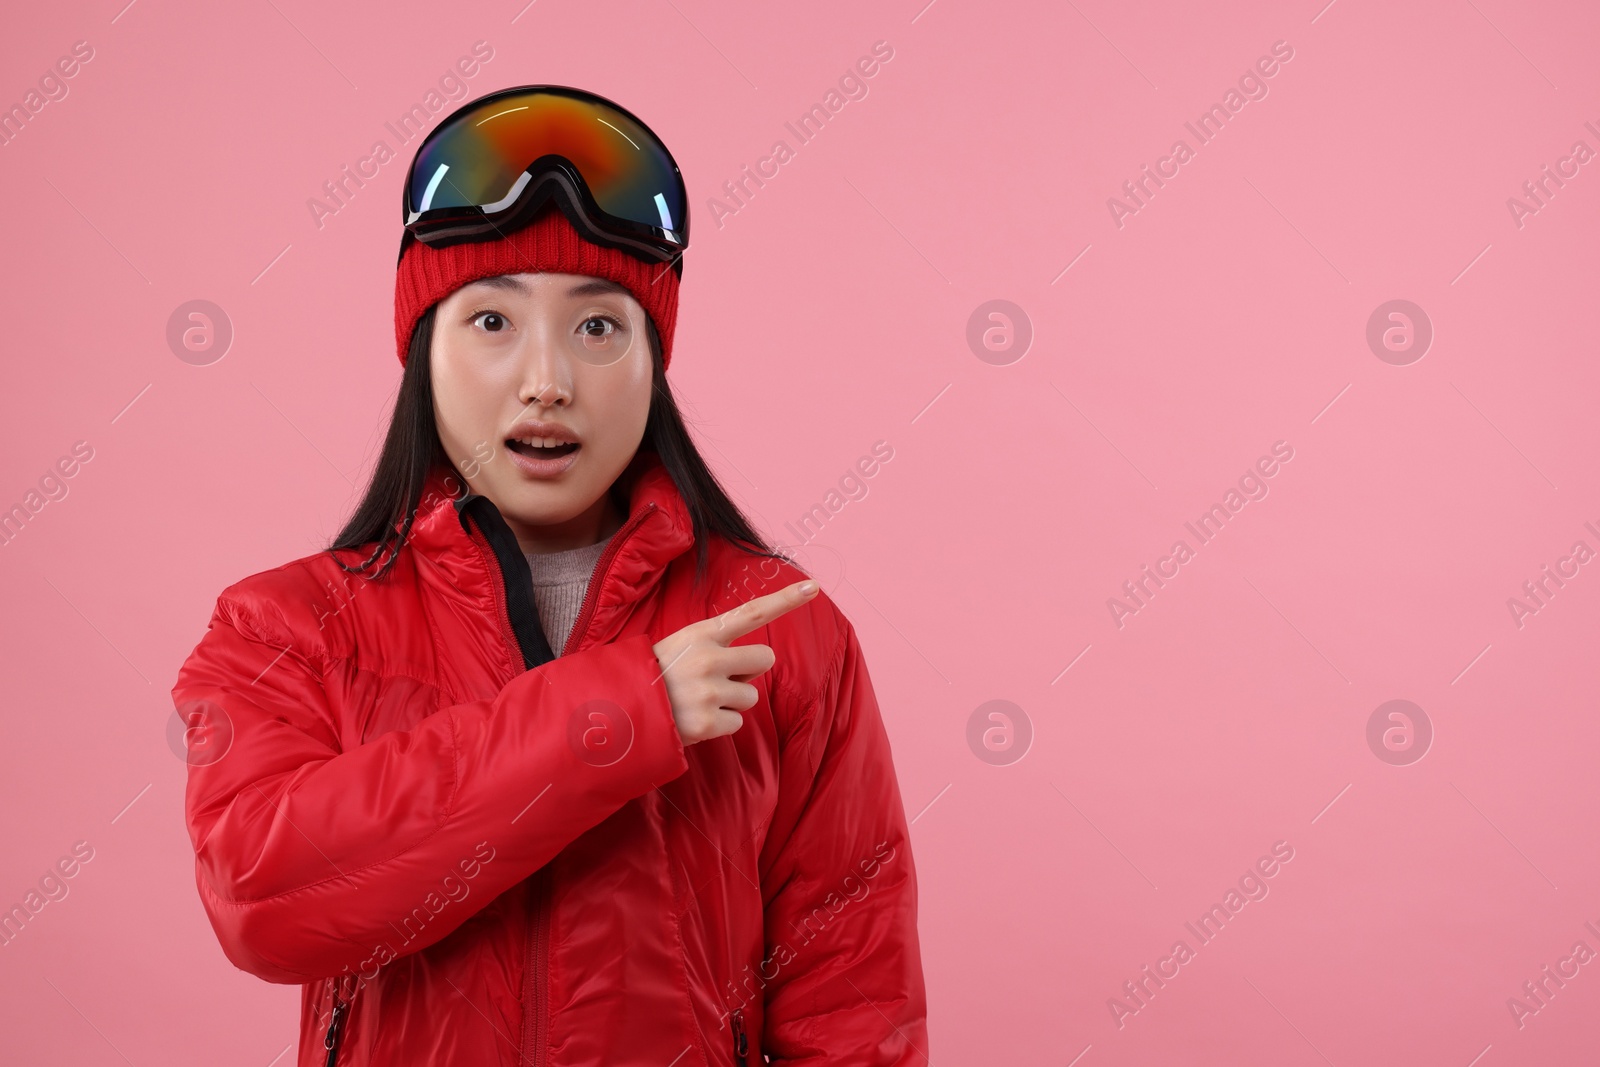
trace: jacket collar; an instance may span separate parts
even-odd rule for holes
[[[596,566],[601,578],[599,589],[587,591],[595,603],[581,643],[586,646],[610,640],[626,619],[630,609],[655,586],[670,564],[694,545],[693,523],[687,505],[658,455],[641,447],[617,480],[614,491],[628,500],[627,517]],[[427,571],[436,571],[448,585],[491,608],[498,603],[494,583],[502,580],[475,542],[468,517],[462,510],[474,497],[458,474],[441,467],[429,475],[407,544],[418,556],[419,579],[427,580]]]

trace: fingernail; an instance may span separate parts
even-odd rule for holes
[[[809,595],[817,590],[817,582],[810,580],[800,583],[799,590],[802,595]]]

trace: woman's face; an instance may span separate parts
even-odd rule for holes
[[[611,532],[600,528],[607,518],[608,490],[635,454],[643,435],[651,399],[652,363],[644,309],[632,295],[612,281],[583,275],[542,272],[499,275],[460,288],[438,304],[431,350],[431,374],[438,434],[447,456],[475,492],[491,499],[527,551],[552,551],[589,544]]]

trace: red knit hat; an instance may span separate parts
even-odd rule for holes
[[[398,267],[396,282],[396,336],[399,358],[404,366],[414,325],[427,309],[464,285],[494,275],[542,271],[587,275],[613,280],[627,288],[652,318],[661,341],[663,369],[670,361],[680,282],[677,272],[666,263],[649,263],[628,253],[588,241],[572,225],[563,212],[551,204],[529,224],[501,238],[436,248],[414,241],[409,244]]]

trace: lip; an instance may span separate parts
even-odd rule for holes
[[[579,448],[570,454],[544,459],[535,458],[506,446],[506,452],[513,465],[526,476],[541,479],[554,479],[565,473],[577,460],[581,453],[582,442],[577,434],[569,428],[556,423],[533,420],[521,420],[508,431],[503,442],[528,437],[539,437],[578,444]]]

